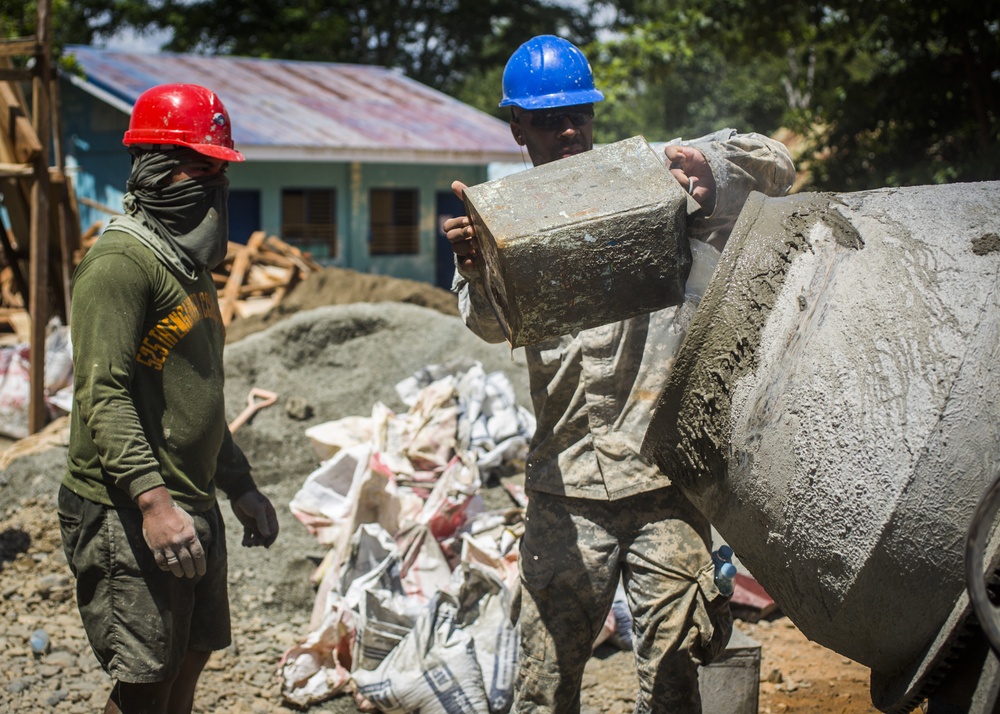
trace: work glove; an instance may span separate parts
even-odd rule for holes
[[[233,511],[244,527],[242,543],[243,547],[250,547],[262,545],[267,548],[274,542],[278,534],[279,528],[276,513],[270,501],[255,488],[230,501]]]
[[[161,570],[171,572],[174,576],[191,578],[204,575],[206,571],[206,556],[196,533],[192,517],[172,500],[168,499],[159,503],[154,507],[142,510],[143,520],[142,530],[143,536],[154,557],[155,562]]]

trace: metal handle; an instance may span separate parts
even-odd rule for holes
[[[969,528],[965,554],[966,574],[966,582],[975,615],[996,654],[1000,657],[1000,609],[991,601],[987,590],[984,572],[984,554],[986,542],[1000,505],[1000,468],[997,475],[990,486],[980,499]]]

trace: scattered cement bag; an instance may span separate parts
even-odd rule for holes
[[[333,457],[338,451],[371,441],[372,435],[372,417],[350,416],[340,419],[315,425],[306,429],[305,433],[321,461],[325,461]]]
[[[454,380],[457,402],[457,450],[474,453],[480,471],[485,473],[509,464],[517,464],[526,458],[528,444],[536,426],[534,415],[529,410],[517,405],[513,387],[508,377],[501,371],[486,374],[480,362],[466,358],[461,358],[438,365],[428,365],[396,385],[397,394],[409,406],[416,404],[420,391],[437,382]]]
[[[412,629],[416,620],[415,614],[410,611],[411,600],[407,597],[385,590],[367,590],[360,609],[353,664],[356,669],[375,669]]]
[[[22,439],[30,435],[29,418],[31,392],[30,343],[0,347],[0,434],[13,439]],[[73,368],[69,328],[59,324],[56,317],[48,324],[45,345],[43,375],[43,399],[50,421],[70,412],[72,405],[72,390]]]
[[[344,600],[340,599],[331,607],[322,621],[303,642],[288,649],[284,654],[279,664],[281,680],[281,692],[285,701],[299,708],[304,708],[326,700],[341,692],[351,680],[350,669],[354,639],[356,615]]]
[[[463,462],[459,455],[455,455],[451,460],[435,484],[425,503],[419,518],[419,522],[428,526],[435,537],[440,541],[455,535],[459,528],[466,522],[468,509],[473,500],[479,495],[481,484],[477,467],[474,463],[470,465]]]
[[[359,606],[370,590],[403,596],[397,547],[391,536],[377,524],[363,524],[351,537],[343,566],[329,569],[320,585],[310,623],[310,633],[304,641],[286,651],[279,666],[282,696],[289,703],[299,707],[305,707],[326,700],[341,692],[351,679],[350,670],[354,665],[360,621]],[[416,610],[409,617],[415,619]]]
[[[514,592],[519,585],[519,569],[518,564],[520,540],[524,530],[523,512],[519,509],[513,508],[506,511],[492,511],[479,514],[469,520],[460,530],[459,535],[461,541],[460,562],[473,564],[491,571],[504,582],[509,591]]]
[[[16,345],[0,348],[0,433],[13,439],[21,439],[29,436],[30,373],[29,345]]]
[[[462,446],[475,454],[480,471],[489,472],[508,464],[515,464],[521,469],[527,454],[528,444],[534,432],[536,423],[533,413],[517,404],[512,383],[503,372],[484,373],[482,365],[478,363],[461,376],[458,387],[461,423],[459,440]]]
[[[406,714],[419,711],[423,714],[505,713],[511,705],[518,644],[516,631],[510,621],[510,592],[495,575],[476,566],[464,564],[455,574],[462,579],[457,596],[444,591],[438,593],[417,620],[412,630],[374,671],[359,669],[352,674],[359,694],[385,714]]]
[[[438,541],[433,535],[427,524],[415,523],[396,534],[395,538],[402,562],[401,569],[402,585],[408,596],[419,598],[420,603],[425,604],[436,592],[450,587],[452,575],[452,568]]]
[[[370,468],[374,450],[370,441],[340,450],[311,473],[288,505],[293,513],[323,545],[347,543],[359,524],[376,522],[391,533],[398,529],[400,506],[395,482],[390,474]]]
[[[457,447],[456,436],[459,409],[454,378],[448,377],[432,383],[420,391],[405,418],[400,452],[409,459],[416,471],[440,471],[448,464]]]

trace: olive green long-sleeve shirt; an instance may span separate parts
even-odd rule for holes
[[[205,510],[215,505],[217,485],[233,499],[254,487],[248,462],[232,439],[225,418],[223,390],[223,360],[224,332],[215,285],[209,272],[204,270],[193,283],[185,284],[136,238],[113,229],[104,233],[79,264],[74,277],[71,330],[74,364],[74,393],[67,473],[62,483],[80,496],[110,506],[131,507],[139,494],[164,484],[174,499],[189,511]]]
[[[526,488],[579,498],[615,500],[670,485],[669,478],[640,455],[641,441],[698,301],[708,284],[719,254],[712,246],[723,246],[750,191],[759,191],[774,197],[785,193],[794,181],[794,166],[785,146],[759,134],[740,134],[728,128],[683,144],[703,151],[716,181],[716,203],[711,215],[696,219],[688,228],[694,260],[683,304],[526,346],[532,400],[537,423],[526,466]],[[458,269],[454,285],[463,318],[470,329],[489,343],[505,341],[478,274]]]

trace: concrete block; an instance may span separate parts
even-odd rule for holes
[[[757,714],[758,710],[761,652],[761,644],[742,632],[734,628],[731,638],[724,652],[711,664],[699,668],[699,688],[702,699],[702,711],[708,714]]]
[[[638,136],[466,189],[465,198],[467,213],[476,227],[485,287],[503,332],[514,348],[681,303],[692,258],[686,235],[687,215],[698,207],[668,171],[661,159],[642,136]]]

